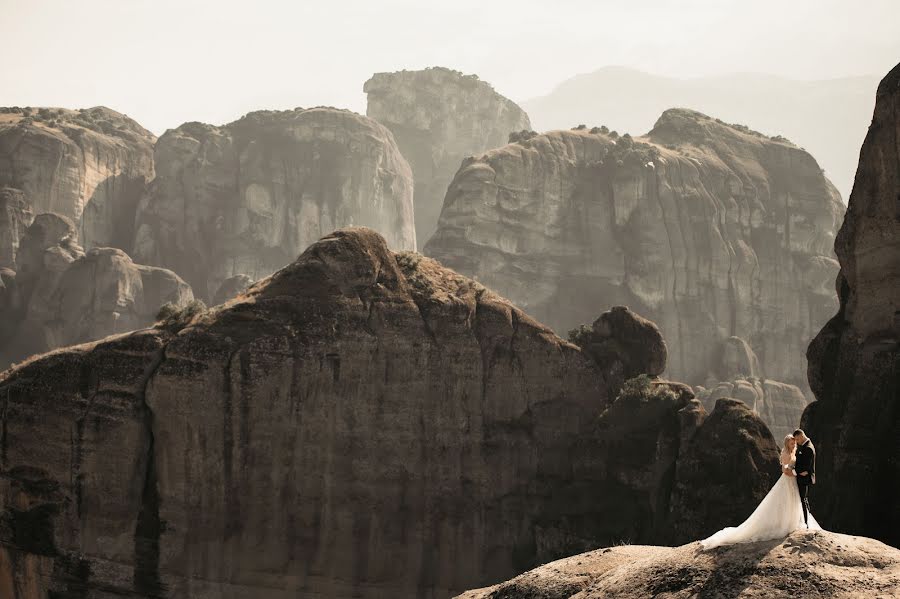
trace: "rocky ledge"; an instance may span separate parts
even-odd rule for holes
[[[600,549],[547,564],[496,586],[462,593],[457,599],[623,599],[711,597],[772,598],[809,597],[888,599],[900,595],[900,551],[871,539],[827,532],[797,531],[786,538],[771,541],[727,546],[703,552],[697,542],[675,548],[652,546],[620,546]]]

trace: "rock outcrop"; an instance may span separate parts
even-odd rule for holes
[[[165,269],[136,264],[121,250],[114,248],[94,248],[85,252],[77,243],[77,233],[74,223],[66,217],[49,213],[38,215],[23,237],[17,258],[17,271],[3,278],[7,292],[0,290],[0,321],[8,334],[0,338],[0,367],[29,356],[54,349],[148,326],[154,323],[161,304],[170,303],[182,307],[193,299],[190,287],[174,273]]]
[[[367,228],[337,231],[308,248],[296,262],[248,288],[237,300],[203,313],[175,314],[157,327],[47,354],[0,375],[4,419],[0,495],[7,525],[0,528],[0,588],[33,588],[17,596],[30,599],[46,589],[84,589],[145,597],[309,598],[327,596],[387,597],[445,596],[512,575],[555,554],[608,537],[590,538],[581,512],[603,533],[620,514],[599,510],[612,471],[627,474],[631,463],[667,482],[649,487],[634,477],[625,480],[639,506],[666,507],[658,495],[648,498],[643,488],[664,492],[673,477],[648,457],[657,438],[687,437],[728,418],[707,418],[685,388],[657,381],[653,394],[636,382],[630,385],[647,396],[616,401],[604,435],[606,463],[590,450],[598,417],[609,405],[602,368],[588,355],[489,290],[416,253],[390,253],[385,240]],[[766,463],[774,461],[774,443],[758,429],[728,425],[719,434],[741,455],[727,474],[750,494],[767,485]],[[758,464],[744,436],[771,446]],[[755,419],[744,405],[720,403],[718,409]],[[636,451],[628,431],[639,430],[646,442]],[[660,512],[661,521],[671,527],[673,514]],[[712,517],[704,526],[723,526]]]
[[[815,512],[825,526],[846,532],[869,535],[900,548],[900,504],[897,499],[900,488],[900,312],[900,64],[883,79],[878,89],[874,116],[861,152],[856,178],[846,214],[834,247],[841,265],[836,287],[840,303],[839,313],[824,326],[808,348],[809,383],[816,398],[804,414],[803,425],[818,448],[817,483],[814,493]]]
[[[622,546],[599,549],[548,564],[492,587],[466,592],[457,599],[597,599],[603,598],[640,599],[651,597],[796,597],[811,596],[850,599],[858,597],[895,597],[900,595],[900,551],[872,539],[818,531],[798,531],[785,538],[772,541],[731,545],[711,551],[702,551],[697,543],[676,547]]]
[[[596,319],[590,328],[582,327],[571,332],[569,339],[578,345],[595,360],[604,372],[610,396],[614,398],[617,392],[627,380],[643,374],[652,377],[659,377],[666,369],[668,353],[665,341],[657,326],[623,306],[616,306]]]
[[[412,174],[388,130],[371,119],[345,110],[318,108],[254,112],[224,127],[189,122],[162,135],[155,149],[157,178],[139,210],[133,257],[140,262],[172,269],[188,281],[198,297],[210,301],[224,280],[241,273],[257,281],[293,261],[306,247],[333,229],[354,225],[370,226],[384,235],[393,249],[415,249]]]
[[[465,157],[507,144],[510,133],[531,128],[527,114],[513,102],[499,94],[487,83],[475,76],[444,68],[435,67],[423,70],[376,74],[365,83],[364,88],[368,100],[367,115],[377,120],[392,131],[402,153],[411,165],[415,180],[415,211],[416,233],[419,244],[424,245],[434,232],[448,185]]]
[[[602,128],[557,131],[530,137],[466,160],[449,187],[437,231],[425,248],[425,253],[495,289],[555,329],[565,330],[592,319],[598,307],[625,303],[657,324],[668,341],[671,377],[700,385],[718,368],[720,343],[734,335],[746,339],[760,359],[761,377],[805,387],[803,348],[838,306],[830,289],[838,267],[830,249],[843,208],[837,193],[809,154],[784,140],[767,137],[740,126],[731,126],[688,109],[667,110],[646,137],[633,139]]]
[[[803,391],[795,385],[763,378],[758,357],[746,341],[738,337],[730,337],[723,342],[720,348],[719,364],[714,376],[707,379],[704,386],[695,386],[697,396],[709,411],[720,398],[735,398],[743,401],[766,422],[779,445],[785,436],[792,433],[799,425],[804,410],[809,402]]]
[[[35,214],[53,212],[72,219],[86,248],[107,246],[130,250],[132,246],[136,208],[154,171],[153,148],[156,138],[131,118],[104,107],[73,110],[59,108],[0,108],[0,187],[6,186],[23,190]]]
[[[20,241],[34,217],[31,205],[27,200],[24,193],[19,189],[8,188],[0,188],[0,268],[14,268],[16,255]]]
[[[797,386],[770,380],[751,377],[738,377],[715,383],[708,389],[701,386],[697,386],[697,396],[708,410],[721,398],[734,398],[743,401],[766,423],[779,444],[786,435],[790,434],[798,427],[808,402],[801,389]]]
[[[224,280],[214,295],[212,305],[219,305],[237,296],[248,288],[254,281],[246,275],[240,274]]]

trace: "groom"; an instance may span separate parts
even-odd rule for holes
[[[800,496],[804,517],[804,521],[808,529],[808,515],[809,511],[808,496],[809,487],[815,484],[815,449],[811,440],[807,437],[802,429],[797,429],[792,433],[797,445],[794,472],[796,479]]]

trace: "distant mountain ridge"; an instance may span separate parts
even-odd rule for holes
[[[536,129],[542,131],[572,127],[579,124],[604,125],[621,133],[642,134],[650,130],[659,114],[672,107],[692,108],[730,122],[741,123],[770,135],[783,135],[812,154],[846,200],[852,185],[860,148],[874,108],[874,94],[879,78],[875,76],[862,76],[823,80],[802,81],[755,73],[742,73],[690,79],[680,79],[656,75],[625,67],[605,67],[591,73],[577,75],[561,83],[551,93],[521,103]]]

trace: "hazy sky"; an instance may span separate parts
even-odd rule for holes
[[[518,101],[547,93],[561,80],[608,65],[623,65],[677,78],[750,71],[807,79],[886,73],[900,58],[900,0],[447,0],[260,0],[252,1],[164,0],[0,0],[4,23],[0,46],[4,60],[0,105],[85,107],[102,104],[126,113],[157,133],[191,119],[221,124],[254,109],[330,105],[366,112],[362,84],[374,72],[442,65],[477,74],[502,93]]]

